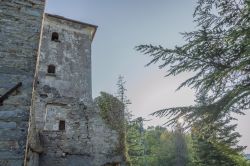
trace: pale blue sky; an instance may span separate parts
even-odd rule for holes
[[[132,103],[130,107],[134,115],[146,117],[152,120],[152,117],[148,117],[149,114],[158,109],[175,106],[188,105],[193,104],[194,99],[192,90],[185,88],[180,91],[174,92],[179,83],[187,78],[191,74],[183,74],[176,77],[172,77],[164,78],[165,73],[156,66],[152,66],[145,68],[144,66],[150,59],[134,50],[135,45],[150,43],[157,45],[161,45],[169,47],[183,43],[182,37],[178,32],[190,31],[196,27],[192,21],[192,15],[196,0],[47,0],[46,12],[59,15],[84,22],[92,24],[98,25],[98,29],[93,42],[92,51],[92,71],[93,97],[97,97],[100,91],[105,91],[111,93],[115,93],[117,79],[120,74],[124,76],[127,82],[128,96]],[[243,136],[241,141],[244,145],[249,144],[250,134],[247,129],[250,118],[250,114],[240,118],[239,130]],[[163,123],[163,120],[155,119],[148,123],[155,125]],[[250,153],[250,149],[246,150]]]

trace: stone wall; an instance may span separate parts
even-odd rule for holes
[[[74,100],[80,100],[86,104],[90,103],[92,101],[91,72],[91,52],[92,34],[96,27],[91,27],[78,23],[73,23],[70,21],[46,14],[44,19],[43,32],[41,46],[41,52],[39,58],[39,63],[37,81],[34,92],[35,96],[34,100],[37,128],[43,131],[45,123],[44,119],[46,111],[46,105],[49,103],[54,104],[64,102],[67,100],[66,104],[70,104]],[[55,73],[48,73],[48,66],[52,64],[55,68]],[[52,34],[57,33],[59,38],[55,41],[52,41]]]
[[[121,153],[116,150],[120,147],[119,134],[114,130],[108,127],[100,116],[97,108],[90,106],[87,108],[79,103],[72,106],[73,105],[64,107],[65,112],[64,116],[66,120],[66,127],[65,131],[48,130],[44,130],[40,132],[41,143],[44,149],[43,153],[40,154],[39,165],[44,166],[50,165],[57,166],[103,166],[107,163],[119,163],[124,166],[124,159]]]
[[[97,26],[91,25],[53,15],[46,14],[44,19],[42,40],[41,43],[41,52],[39,58],[39,64],[37,72],[37,81],[34,90],[33,109],[35,118],[36,132],[39,133],[40,144],[44,150],[38,154],[34,153],[29,153],[29,166],[33,165],[46,166],[50,165],[57,166],[101,166],[107,163],[119,163],[124,164],[124,159],[122,154],[116,152],[120,145],[118,132],[110,128],[103,120],[98,109],[93,102],[91,91],[91,48],[92,40]],[[56,67],[53,73],[49,73],[49,66]],[[62,120],[65,127],[61,131],[59,126]],[[56,33],[56,39],[52,37]]]
[[[29,118],[29,113],[31,102],[32,88],[39,45],[40,34],[45,2],[45,0],[0,0],[0,96],[4,94],[10,89],[15,86],[18,82],[22,82],[22,85],[17,92],[13,93],[9,98],[4,101],[2,106],[0,106],[0,166],[19,166],[23,165],[25,150]]]
[[[92,25],[52,15],[46,14],[43,22],[45,0],[0,0],[0,96],[4,95],[8,90],[14,87],[19,81],[23,85],[13,92],[3,103],[0,107],[0,166],[47,166],[51,165],[56,166],[103,166],[120,164],[121,166],[125,165],[124,156],[119,150],[122,146],[120,140],[120,133],[113,129],[101,118],[99,110],[92,100],[91,87],[91,44],[95,33],[96,27]],[[49,73],[47,67],[51,65],[55,66],[55,73]],[[53,41],[52,40],[53,31],[59,34],[59,38]],[[64,127],[60,130],[60,124],[63,120]],[[27,152],[25,159],[25,147]]]

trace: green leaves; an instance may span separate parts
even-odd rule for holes
[[[105,92],[101,92],[101,95],[95,99],[95,101],[99,107],[100,109],[100,114],[105,122],[112,128],[116,130],[121,132],[125,132],[124,129],[124,125],[125,121],[124,116],[124,104],[117,98],[112,95]]]
[[[173,76],[185,72],[191,72],[195,74],[182,83],[177,90],[185,86],[188,86],[196,90],[197,104],[193,106],[167,108],[157,111],[151,114],[160,117],[168,117],[167,125],[175,125],[180,117],[184,118],[185,122],[184,126],[188,129],[196,128],[201,138],[211,139],[210,146],[215,150],[219,149],[231,160],[234,152],[238,153],[237,149],[242,150],[242,148],[233,149],[233,143],[236,143],[239,136],[238,133],[231,132],[236,127],[228,125],[229,121],[233,121],[232,113],[243,114],[245,110],[250,108],[250,0],[198,0],[194,13],[194,21],[197,25],[197,30],[191,32],[181,33],[186,42],[185,44],[174,48],[164,48],[163,46],[143,45],[138,45],[135,49],[140,52],[151,57],[151,61],[146,65],[158,64],[160,69],[165,69],[168,76]],[[222,131],[227,129],[227,133]]]
[[[183,33],[183,37],[186,39],[187,43],[181,46],[177,46],[173,49],[165,48],[161,46],[145,45],[136,46],[136,50],[152,57],[152,60],[146,65],[151,65],[159,62],[159,68],[167,70],[167,76],[172,75],[176,75],[185,72],[193,72],[195,75],[188,79],[181,84],[178,89],[184,86],[189,86],[196,90],[197,94],[206,93],[210,101],[210,107],[214,107],[213,110],[217,110],[217,114],[226,114],[230,112],[242,113],[239,111],[250,108],[250,88],[250,30],[249,17],[250,19],[249,5],[248,1],[220,0],[199,0],[194,13],[195,21],[200,28],[195,31],[187,33]],[[198,115],[202,112],[205,113],[206,107],[191,106],[193,107],[171,108],[165,109],[155,112],[154,115],[160,116],[164,115],[174,117],[170,122],[179,117],[184,115],[192,119],[194,114]]]

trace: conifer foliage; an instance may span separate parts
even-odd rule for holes
[[[197,94],[207,94],[209,103],[199,106],[169,108],[157,111],[153,115],[162,116],[167,116],[172,117],[168,124],[175,123],[183,115],[188,123],[195,122],[203,114],[211,113],[205,121],[215,121],[221,119],[221,117],[229,116],[232,112],[240,114],[244,114],[244,110],[250,107],[250,0],[199,0],[194,13],[194,18],[197,25],[198,29],[192,32],[182,33],[186,40],[186,44],[170,49],[161,46],[145,45],[136,46],[137,50],[151,56],[152,60],[147,64],[150,65],[159,62],[159,67],[163,69],[167,69],[168,75],[176,75],[185,72],[194,72],[195,74],[180,85],[179,88],[185,86],[189,86],[195,89]]]
[[[197,104],[193,106],[166,108],[152,114],[160,117],[166,116],[170,119],[166,124],[171,125],[176,124],[179,118],[184,118],[186,127],[191,129],[194,141],[194,148],[196,148],[197,165],[241,165],[245,162],[240,154],[245,147],[237,146],[237,140],[240,136],[238,132],[234,132],[236,125],[232,125],[232,113],[240,114],[244,114],[245,110],[250,109],[250,0],[198,0],[194,13],[194,21],[197,25],[197,29],[191,32],[186,32],[182,34],[186,42],[184,45],[178,46],[172,49],[161,46],[145,45],[139,45],[135,49],[153,58],[147,65],[159,63],[159,68],[167,70],[167,76],[173,75],[177,75],[184,72],[190,72],[195,74],[192,77],[183,82],[178,89],[188,86],[196,90],[197,100]]]

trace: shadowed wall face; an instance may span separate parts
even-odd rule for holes
[[[29,116],[31,102],[33,82],[35,73],[41,29],[43,14],[44,12],[45,0],[11,0],[13,1],[5,0],[0,0],[0,76],[0,96],[2,96],[20,82],[22,82],[22,86],[12,93],[3,101],[3,105],[0,108],[0,166],[10,165],[19,166],[23,165],[27,135],[28,130]]]

